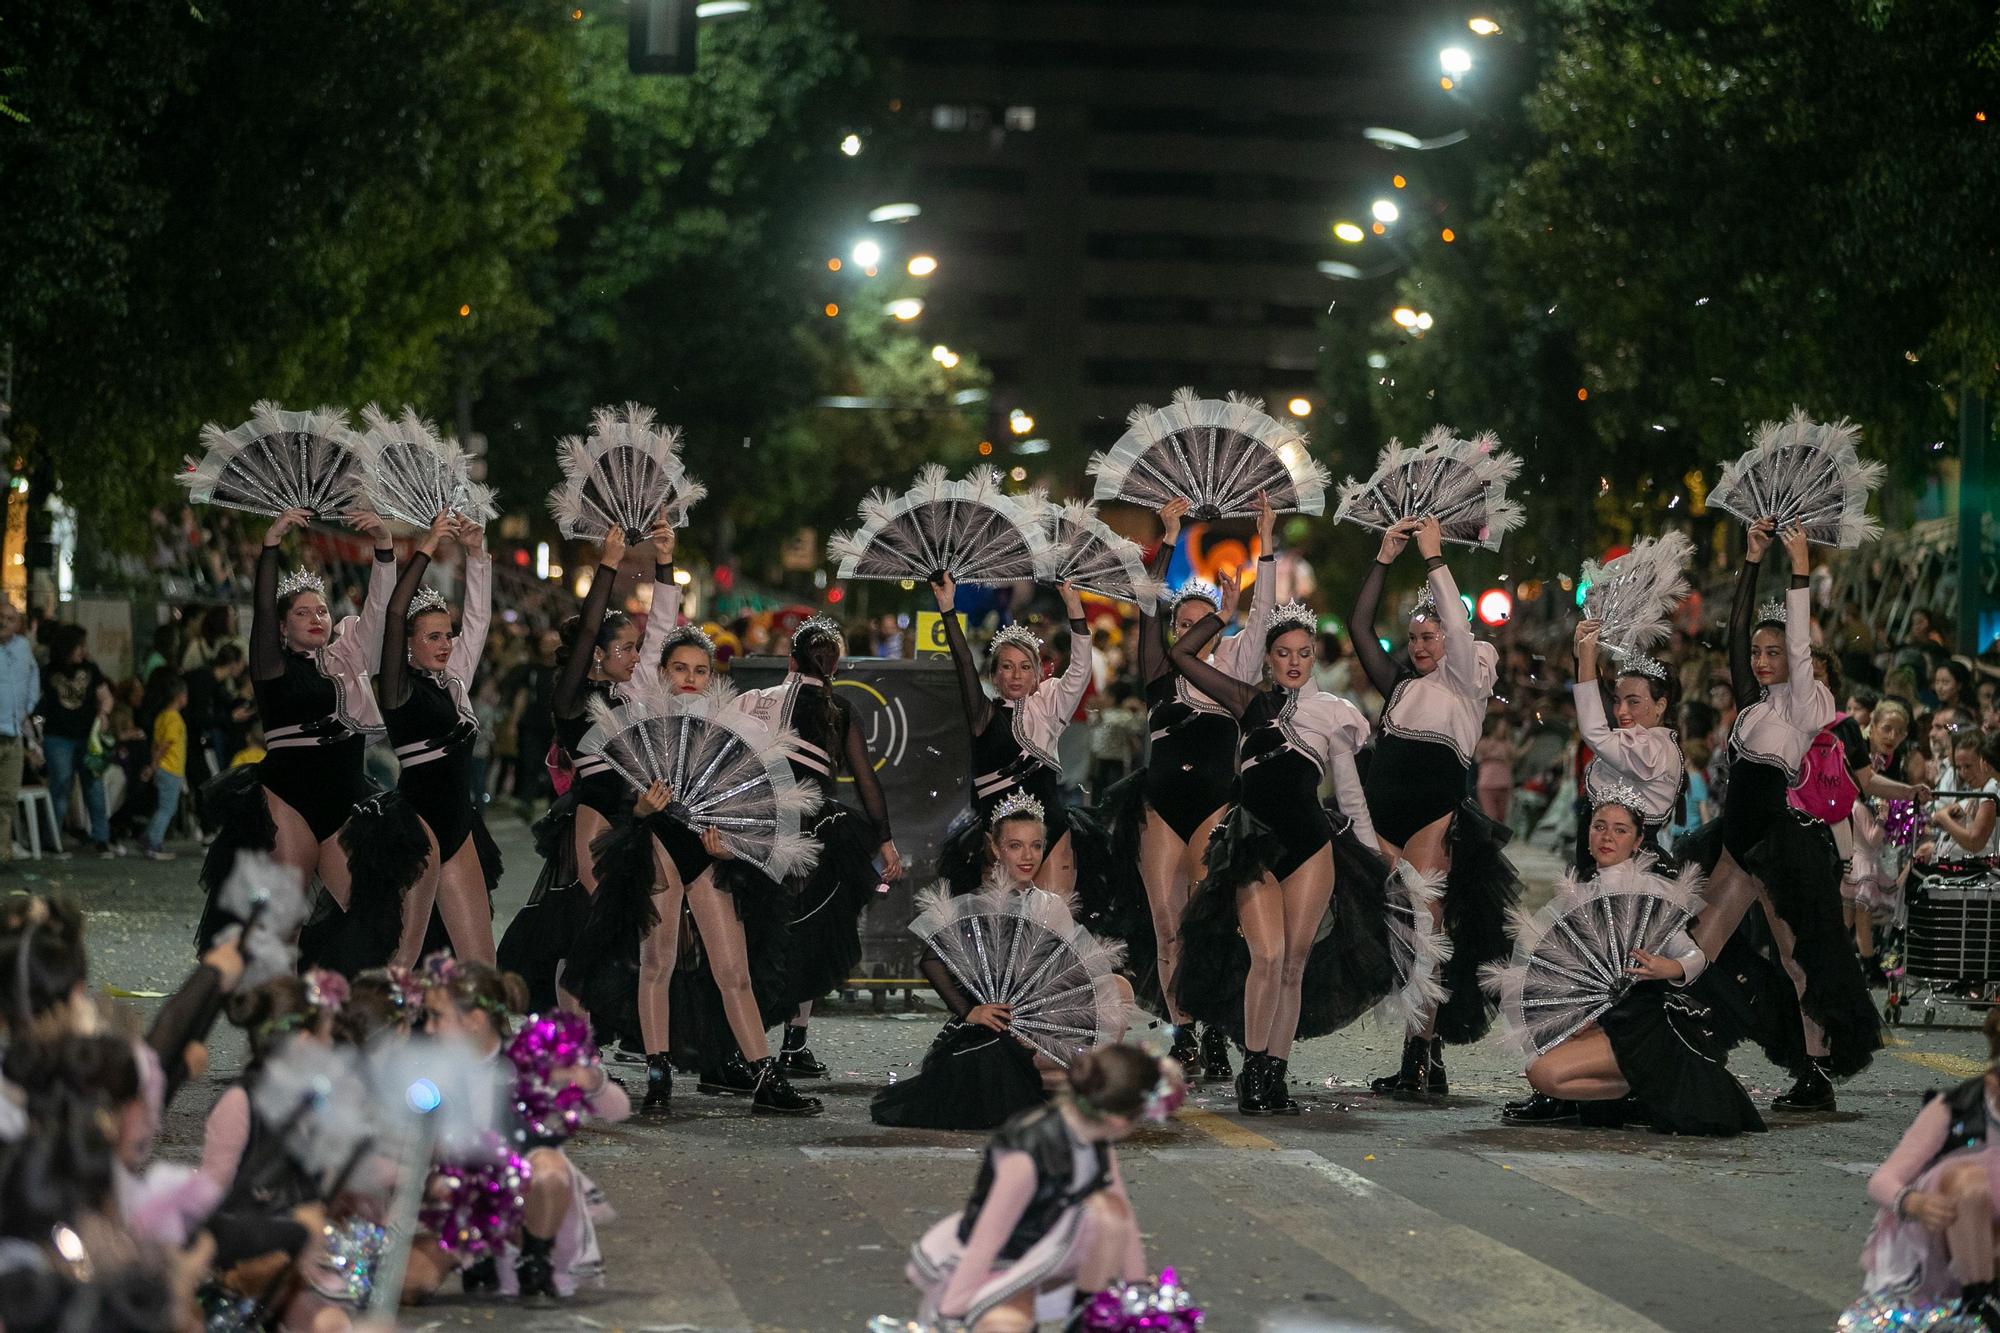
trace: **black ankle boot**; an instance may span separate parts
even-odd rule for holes
[[[1181,1066],[1190,1083],[1201,1076],[1197,1063],[1201,1055],[1201,1043],[1193,1021],[1176,1026],[1169,1054]]]
[[[1961,1319],[1977,1319],[1986,1330],[2000,1330],[2000,1285],[1992,1281],[1964,1284],[1954,1308]]]
[[[1774,1099],[1771,1109],[1776,1112],[1830,1112],[1836,1109],[1836,1098],[1834,1085],[1816,1061],[1811,1061],[1790,1090]]]
[[[716,1069],[703,1075],[698,1084],[698,1092],[709,1095],[751,1096],[755,1093],[757,1085],[756,1070],[739,1051],[732,1050],[728,1058]]]
[[[1434,1098],[1441,1098],[1448,1095],[1448,1082],[1442,1055],[1443,1044],[1441,1038],[1434,1036],[1428,1042],[1427,1075],[1427,1092]]]
[[[1222,1029],[1209,1025],[1203,1029],[1201,1044],[1202,1080],[1209,1082],[1229,1082],[1233,1077],[1229,1049],[1230,1043],[1227,1035]]]
[[[751,1067],[755,1081],[753,1107],[754,1111],[801,1116],[814,1116],[822,1113],[824,1104],[818,1099],[801,1095],[792,1088],[783,1071],[779,1068],[775,1057],[768,1056]]]
[[[1301,1113],[1301,1104],[1290,1095],[1288,1084],[1288,1060],[1267,1057],[1264,1068],[1264,1081],[1266,1098],[1272,1114],[1297,1115]]]
[[[1258,1051],[1247,1051],[1241,1069],[1235,1079],[1239,1113],[1248,1116],[1270,1115],[1272,1108],[1266,1078],[1267,1055]]]
[[[1429,1055],[1428,1041],[1418,1036],[1406,1036],[1400,1069],[1396,1074],[1375,1079],[1369,1084],[1374,1093],[1400,1096],[1421,1095],[1428,1091]]]
[[[816,1059],[813,1052],[805,1046],[807,1027],[786,1023],[779,1064],[784,1073],[793,1078],[818,1078],[827,1076],[828,1066]]]
[[[487,1255],[466,1266],[461,1272],[462,1291],[468,1296],[487,1294],[497,1291],[499,1283],[495,1261],[491,1255]]]
[[[1580,1127],[1595,1128],[1623,1128],[1628,1125],[1649,1123],[1651,1114],[1635,1094],[1628,1093],[1625,1097],[1604,1101],[1591,1101],[1575,1103]]]
[[[1577,1122],[1579,1115],[1578,1103],[1566,1100],[1554,1098],[1538,1092],[1523,1101],[1509,1104],[1502,1109],[1502,1118],[1505,1123],[1516,1125],[1551,1125]]]
[[[540,1297],[559,1299],[559,1294],[555,1286],[552,1253],[553,1237],[537,1237],[524,1231],[516,1270],[519,1297],[524,1300]]]
[[[647,1089],[639,1109],[641,1114],[655,1113],[664,1114],[671,1110],[672,1078],[671,1058],[667,1052],[648,1055],[646,1062],[647,1076]]]

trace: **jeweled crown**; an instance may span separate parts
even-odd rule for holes
[[[1282,628],[1301,628],[1311,633],[1317,626],[1317,616],[1311,607],[1301,602],[1294,601],[1279,604],[1268,613],[1267,628],[1274,630]]]
[[[1643,819],[1644,798],[1639,789],[1628,782],[1620,780],[1612,782],[1593,791],[1593,806],[1616,805],[1626,808]]]
[[[814,639],[822,637],[830,637],[845,646],[844,633],[839,623],[827,615],[819,614],[810,617],[800,623],[793,634],[793,646],[797,648]]]
[[[1028,817],[1040,822],[1045,819],[1045,808],[1035,797],[1023,790],[1017,790],[998,802],[989,819],[989,826],[996,827],[1006,819]]]
[[[1757,610],[1756,623],[1766,623],[1773,622],[1784,625],[1787,621],[1787,604],[1783,599],[1771,598],[1760,603]]]
[[[1642,654],[1622,654],[1617,655],[1617,675],[1633,674],[1640,675],[1656,681],[1664,682],[1668,675],[1667,667],[1658,660]]]
[[[407,618],[413,620],[418,616],[432,612],[449,612],[449,607],[442,595],[430,587],[422,587],[413,596],[407,612]]]
[[[324,580],[317,574],[305,569],[297,569],[286,575],[278,585],[277,596],[280,601],[290,596],[303,592],[311,592],[324,598],[325,590]]]
[[[1187,600],[1204,600],[1219,610],[1221,605],[1221,593],[1215,585],[1200,579],[1192,579],[1181,586],[1173,596],[1173,604],[1175,608]]]
[[[1032,658],[1039,661],[1044,641],[1024,625],[1011,624],[997,631],[991,641],[991,650],[995,655],[1003,647],[1012,646],[1024,651]]]

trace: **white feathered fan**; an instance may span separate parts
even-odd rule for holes
[[[861,526],[857,531],[837,533],[828,542],[828,558],[839,560],[838,575],[842,578],[927,581],[942,570],[960,583],[999,583],[1053,577],[1058,555],[1034,510],[1003,493],[997,471],[989,467],[978,468],[963,481],[950,480],[941,464],[923,468],[914,485],[900,496],[878,489],[860,507]]]
[[[1036,509],[1059,556],[1051,581],[1071,583],[1075,588],[1151,608],[1164,592],[1162,582],[1149,576],[1140,546],[1110,529],[1087,503],[1076,499],[1059,505],[1043,500]]]
[[[1586,560],[1580,578],[1587,588],[1581,610],[1584,617],[1602,621],[1598,642],[1602,648],[1624,655],[1646,654],[1670,636],[1672,613],[1690,589],[1684,572],[1693,554],[1693,542],[1684,533],[1672,532],[1658,538],[1641,539],[1626,553],[1602,565]]]
[[[1534,1059],[1586,1027],[1614,1005],[1636,981],[1625,972],[1634,949],[1660,954],[1675,931],[1684,930],[1701,906],[1699,869],[1690,865],[1675,880],[1653,872],[1653,858],[1643,857],[1600,871],[1596,879],[1580,882],[1566,874],[1550,902],[1532,915],[1516,908],[1513,914],[1514,953],[1511,962],[1483,967],[1482,984],[1497,998],[1508,1042]]]
[[[1771,517],[1780,530],[1796,523],[1803,526],[1810,542],[1849,549],[1880,536],[1881,526],[1867,514],[1868,498],[1884,478],[1884,464],[1859,460],[1856,447],[1860,429],[1846,418],[1834,423],[1815,422],[1796,407],[1785,423],[1765,422],[1759,427],[1750,450],[1726,466],[1706,502],[1747,522]]]
[[[1093,503],[1121,500],[1156,510],[1177,497],[1191,501],[1191,517],[1203,521],[1253,514],[1256,494],[1264,492],[1273,510],[1322,514],[1329,473],[1309,455],[1304,434],[1264,411],[1262,402],[1232,394],[1228,399],[1203,399],[1191,388],[1181,388],[1166,408],[1136,407],[1128,419],[1128,429],[1110,450],[1093,455],[1087,471],[1096,478]]]
[[[689,510],[706,495],[706,488],[688,474],[679,455],[680,436],[673,428],[656,426],[652,409],[630,402],[620,411],[602,407],[596,411],[588,438],[566,437],[559,445],[558,462],[565,480],[549,494],[549,505],[565,538],[600,540],[614,528],[621,529],[628,543],[640,540],[663,518],[677,527],[684,524]]]
[[[956,897],[943,882],[917,894],[918,914],[908,929],[939,956],[953,977],[977,1003],[1010,1005],[1009,1032],[1064,1068],[1080,1052],[1110,1042],[1128,1025],[1128,1006],[1114,980],[1123,948],[1103,943],[1074,921],[1063,899],[1038,888],[1018,893],[1002,886]]]
[[[601,757],[641,792],[660,781],[673,793],[668,813],[697,832],[714,827],[739,858],[757,865],[777,879],[810,868],[818,857],[818,843],[802,829],[803,818],[819,807],[818,789],[796,783],[787,756],[797,737],[789,728],[772,730],[734,705],[735,692],[725,684],[693,696],[651,690],[611,707],[601,697],[591,700],[592,727],[579,745],[580,752]]]
[[[273,517],[291,509],[304,509],[321,518],[336,517],[354,506],[360,487],[359,465],[353,451],[355,438],[342,411],[327,406],[307,412],[290,412],[269,401],[259,401],[248,421],[228,431],[213,423],[204,426],[200,436],[205,453],[198,459],[190,455],[176,480],[188,489],[191,501]]]
[[[1405,860],[1392,869],[1385,885],[1387,900],[1385,921],[1390,957],[1400,985],[1371,1010],[1371,1016],[1397,1031],[1419,1028],[1447,997],[1440,975],[1452,952],[1452,943],[1431,915],[1430,906],[1443,895],[1445,879],[1443,872],[1423,874]],[[1333,909],[1340,910],[1338,894]]]
[[[497,515],[493,489],[470,479],[470,458],[453,439],[440,435],[434,425],[408,406],[393,420],[372,403],[361,411],[365,428],[354,446],[361,465],[363,492],[370,507],[380,516],[426,529],[439,512],[454,513],[483,526]]]
[[[1525,516],[1521,506],[1506,496],[1506,486],[1521,470],[1520,458],[1499,448],[1497,437],[1489,431],[1469,440],[1453,436],[1449,427],[1437,426],[1427,433],[1419,446],[1411,449],[1392,439],[1379,455],[1376,472],[1363,482],[1350,476],[1340,487],[1336,517],[1380,532],[1407,518],[1436,518],[1446,541],[1498,551],[1503,535],[1519,526]]]

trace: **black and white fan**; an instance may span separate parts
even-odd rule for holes
[[[788,729],[771,730],[735,705],[735,691],[723,684],[695,696],[651,690],[613,706],[593,697],[590,708],[593,725],[578,747],[582,753],[601,757],[640,792],[661,781],[673,795],[667,813],[697,832],[714,828],[740,859],[757,865],[776,880],[813,866],[820,846],[803,828],[803,819],[821,804],[818,789],[796,783],[787,756],[797,737]]]
[[[1550,902],[1533,914],[1517,910],[1513,913],[1514,953],[1510,962],[1489,964],[1482,971],[1482,983],[1498,1000],[1507,1041],[1533,1060],[1573,1036],[1613,1006],[1635,982],[1626,972],[1634,949],[1663,954],[1671,936],[1685,928],[1700,909],[1701,872],[1691,865],[1675,879],[1654,873],[1652,857],[1643,857],[1603,870],[1592,880],[1581,882],[1566,874]]]
[[[1032,506],[1005,495],[996,470],[983,466],[961,481],[952,480],[940,464],[922,469],[914,485],[900,496],[880,489],[861,503],[859,529],[835,534],[828,542],[828,558],[838,560],[838,576],[844,579],[904,580],[924,581],[943,571],[960,583],[999,583],[1053,578],[1059,555]]]
[[[688,513],[706,494],[706,488],[688,474],[680,457],[680,433],[669,427],[656,426],[652,409],[630,402],[621,409],[600,408],[594,413],[592,429],[586,438],[566,437],[559,445],[558,462],[565,480],[550,493],[549,505],[565,538],[600,540],[616,527],[630,544],[638,542],[663,519],[677,527],[684,525]]]
[[[1787,421],[1762,423],[1751,449],[1726,466],[1706,502],[1749,523],[1770,517],[1781,531],[1794,524],[1802,525],[1810,542],[1849,549],[1880,536],[1881,526],[1867,512],[1868,498],[1882,481],[1886,469],[1880,462],[1863,462],[1858,455],[1859,427],[1845,419],[1831,423],[1815,422],[1796,406]]]
[[[328,406],[305,412],[288,411],[267,400],[255,403],[249,420],[230,430],[211,423],[202,427],[202,457],[189,456],[176,481],[188,490],[190,500],[274,518],[290,509],[304,509],[321,518],[337,517],[353,507],[362,488],[358,461],[354,451],[355,437],[343,412]]]
[[[1520,525],[1525,515],[1521,505],[1507,497],[1507,484],[1520,473],[1519,457],[1500,449],[1497,437],[1488,431],[1469,440],[1454,436],[1449,427],[1439,426],[1428,432],[1419,446],[1410,449],[1393,440],[1380,452],[1376,471],[1364,481],[1349,477],[1340,487],[1336,518],[1382,532],[1405,518],[1436,518],[1446,541],[1498,551],[1504,535]]]
[[[1073,500],[1060,504],[1040,499],[1036,509],[1059,556],[1051,581],[1071,583],[1075,588],[1151,608],[1164,592],[1162,582],[1148,575],[1144,555],[1137,544],[1113,531],[1085,501]]]
[[[1114,979],[1123,948],[1099,940],[1074,921],[1063,898],[1035,888],[1019,893],[1003,886],[955,897],[943,882],[917,894],[918,914],[907,929],[936,953],[954,978],[977,1003],[1010,1005],[1009,1032],[1064,1068],[1080,1052],[1113,1041],[1127,1026],[1129,1007]]]
[[[1674,532],[1636,542],[1628,552],[1604,564],[1586,560],[1580,578],[1586,589],[1581,609],[1585,618],[1601,620],[1598,641],[1602,648],[1626,656],[1646,654],[1670,637],[1672,613],[1690,590],[1685,572],[1693,553],[1693,543],[1685,533]]]
[[[1123,501],[1156,510],[1177,497],[1190,501],[1192,518],[1202,521],[1253,514],[1255,497],[1262,491],[1275,511],[1322,514],[1329,473],[1309,455],[1305,436],[1292,425],[1268,414],[1260,401],[1233,395],[1225,399],[1203,399],[1191,388],[1181,388],[1166,408],[1136,407],[1128,419],[1128,430],[1110,449],[1093,455],[1087,469],[1096,479],[1092,502]]]
[[[394,419],[372,404],[362,409],[364,429],[354,446],[361,465],[363,493],[370,508],[383,517],[426,528],[440,512],[450,512],[484,526],[498,514],[493,490],[471,478],[471,459],[455,441],[439,433],[434,425],[408,406]]]
[[[1404,860],[1391,869],[1385,885],[1386,900],[1382,926],[1398,986],[1381,1000],[1371,1015],[1395,1031],[1417,1030],[1447,997],[1440,974],[1452,951],[1451,941],[1431,914],[1431,906],[1443,896],[1445,877],[1442,871],[1426,875]]]

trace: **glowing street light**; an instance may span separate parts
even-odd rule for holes
[[[885,311],[899,321],[907,322],[921,316],[926,304],[919,298],[909,297],[891,301],[885,307]]]
[[[1287,410],[1292,417],[1302,419],[1310,415],[1312,408],[1310,400],[1302,396],[1294,396],[1287,402]]]
[[[1454,78],[1461,77],[1472,68],[1472,59],[1470,53],[1461,47],[1453,46],[1440,50],[1439,57],[1440,65],[1445,74]]]
[[[954,368],[960,363],[961,357],[943,344],[937,344],[931,350],[932,359],[946,369]]]
[[[1397,307],[1391,313],[1391,319],[1397,325],[1406,329],[1413,329],[1417,326],[1419,318],[1417,312],[1408,307]]]
[[[1333,233],[1336,238],[1343,242],[1351,244],[1361,243],[1365,235],[1361,227],[1349,221],[1344,220],[1334,224]]]
[[[863,142],[859,135],[850,133],[841,140],[839,147],[843,154],[850,157],[858,156],[863,148]]]
[[[1009,429],[1015,436],[1026,436],[1034,430],[1035,420],[1031,415],[1019,408],[1010,410],[1009,417]]]
[[[1491,18],[1481,16],[1468,19],[1468,27],[1475,34],[1483,37],[1496,35],[1501,32],[1500,25]]]
[[[1434,321],[1432,315],[1428,312],[1418,312],[1415,327],[1421,331],[1428,331],[1433,325]]]
[[[938,267],[938,262],[934,257],[927,255],[916,255],[909,259],[906,266],[907,272],[914,277],[927,277],[935,273]]]
[[[1452,146],[1469,138],[1469,133],[1462,129],[1431,139],[1423,139],[1403,131],[1385,127],[1366,127],[1362,132],[1363,138],[1389,151],[1404,149],[1415,151],[1431,151]]]
[[[1371,213],[1377,222],[1385,224],[1396,222],[1400,215],[1400,211],[1398,207],[1393,201],[1386,199],[1378,199],[1371,205]]]
[[[882,250],[879,244],[872,240],[863,240],[856,243],[851,252],[851,258],[856,265],[865,269],[878,265],[882,257]]]
[[[901,202],[883,205],[871,210],[868,215],[868,220],[872,223],[899,223],[908,221],[921,215],[921,207],[913,202]]]

